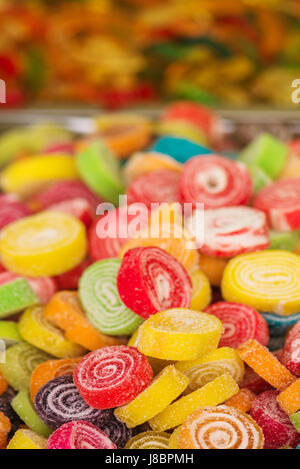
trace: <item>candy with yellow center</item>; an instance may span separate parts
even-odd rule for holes
[[[30,430],[24,429],[20,429],[15,433],[13,437],[8,444],[7,449],[14,449],[12,450],[21,449],[47,449],[47,439]]]
[[[32,308],[28,308],[23,314],[19,322],[19,331],[21,335],[27,342],[44,351],[58,358],[68,358],[77,357],[84,354],[85,349],[79,345],[65,339],[61,330],[52,325],[44,316],[42,307],[34,307]]]
[[[200,407],[213,406],[221,404],[239,391],[239,388],[232,376],[227,373],[223,374],[196,391],[179,399],[169,406],[159,414],[149,421],[151,428],[156,431],[163,431],[181,425],[184,420],[193,412]]]
[[[192,360],[207,354],[216,348],[219,342],[222,331],[222,324],[215,316],[183,308],[176,308],[155,314],[148,319],[140,326],[136,342],[136,345],[139,351],[148,356],[165,360]]]
[[[126,164],[123,171],[124,177],[127,184],[140,176],[156,171],[161,170],[168,170],[180,172],[182,171],[182,165],[175,160],[171,157],[167,155],[161,153],[153,152],[139,152],[132,156]]]
[[[264,251],[240,255],[229,261],[225,269],[222,281],[222,294],[225,300],[235,302],[243,303],[263,312],[271,312],[280,315],[288,315],[300,312],[300,292],[299,288],[300,280],[300,256],[289,252],[278,250],[272,251]]]
[[[45,212],[19,220],[9,225],[2,230],[2,236],[0,242],[0,252],[3,265],[9,270],[25,276],[39,277],[40,276],[52,276],[59,275],[72,269],[82,262],[85,257],[87,248],[86,232],[83,224],[78,220],[72,216],[65,213],[52,211],[45,211]]]
[[[169,440],[170,436],[167,432],[160,432],[146,431],[135,436],[130,439],[127,443],[124,449],[145,449],[143,450],[152,449],[159,449],[161,450],[168,449]]]
[[[186,390],[186,392],[191,392],[196,390],[205,385],[219,376],[227,372],[232,376],[234,380],[238,383],[242,381],[244,374],[244,365],[236,350],[228,347],[222,347],[201,358],[196,360],[179,362],[175,365],[177,369],[186,375],[190,381],[189,385]]]
[[[201,270],[197,270],[191,274],[192,286],[193,284],[192,296],[190,308],[192,309],[201,311],[209,305],[211,301],[211,289],[209,281],[205,274]]]
[[[52,182],[60,180],[77,180],[79,177],[74,158],[68,155],[42,155],[25,158],[17,161],[9,166],[1,173],[0,184],[4,192],[13,192],[23,197],[27,197],[37,192]]]
[[[189,383],[189,378],[179,371],[172,365],[170,365],[160,372],[149,387],[141,393],[132,401],[128,404],[115,410],[115,416],[126,424],[130,428],[140,425],[148,420],[152,418],[163,410],[183,392]]]

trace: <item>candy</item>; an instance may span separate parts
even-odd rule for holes
[[[77,292],[62,291],[55,294],[45,308],[43,314],[45,318],[60,329],[65,331],[65,338],[70,341],[80,345],[88,350],[95,350],[106,345],[115,345],[119,343],[117,339],[106,336],[100,333],[89,323],[84,314],[79,300]]]
[[[38,348],[58,358],[67,358],[76,357],[83,354],[86,350],[78,344],[66,340],[61,330],[52,325],[44,316],[42,307],[33,307],[35,308],[30,308],[25,311],[19,321],[19,331],[24,340]]]
[[[184,267],[173,257],[161,249],[156,247],[141,247],[128,250],[123,258],[117,277],[117,287],[121,299],[126,306],[140,316],[145,319],[160,311],[177,307],[187,308],[190,306],[191,298],[192,282]]]
[[[124,178],[128,185],[134,180],[143,175],[151,173],[155,171],[166,170],[180,173],[183,167],[175,160],[169,156],[161,153],[155,152],[145,152],[143,153],[137,153],[132,156],[125,165],[123,169]]]
[[[211,150],[188,139],[172,136],[165,136],[158,139],[151,147],[150,151],[164,154],[168,155],[173,158],[180,163],[184,163],[194,156],[211,154],[213,152]]]
[[[3,318],[11,316],[18,312],[19,312],[27,307],[40,303],[36,295],[26,279],[22,278],[18,278],[16,279],[0,285],[0,318]]]
[[[290,415],[296,412],[300,409],[300,379],[299,379],[293,383],[281,392],[277,398],[277,400],[281,408],[289,415]]]
[[[11,402],[15,395],[15,392],[10,388],[8,388],[7,391],[0,396],[0,412],[7,416],[11,424],[11,433],[14,433],[19,427],[21,423],[21,422],[17,414],[16,414],[11,406]]]
[[[76,267],[67,272],[56,277],[55,279],[59,289],[64,290],[69,290],[78,289],[78,286],[80,278],[85,270],[90,266],[92,262],[91,260],[87,258],[80,264]]]
[[[209,281],[205,274],[201,270],[197,270],[191,274],[192,285],[193,287],[192,292],[192,296],[190,305],[190,309],[202,311],[211,301],[211,290]]]
[[[77,449],[75,450],[84,449],[116,449],[116,445],[100,430],[91,423],[83,421],[76,421],[74,422],[70,422],[63,425],[54,432],[50,437],[48,441],[48,449]]]
[[[250,339],[238,347],[238,352],[242,360],[246,362],[256,373],[275,388],[279,390],[284,389],[297,379],[280,363],[276,357],[269,352],[267,348],[258,343],[256,340]]]
[[[66,375],[62,375],[51,380],[43,385],[38,391],[34,399],[34,406],[38,415],[43,422],[51,428],[56,429],[66,423],[81,420],[92,423],[98,426],[105,425],[109,420],[112,413],[108,410],[102,410],[94,409],[85,403],[73,382],[72,376]]]
[[[51,298],[57,290],[57,286],[55,280],[51,278],[47,277],[36,278],[26,277],[26,279],[38,298],[41,304],[46,304]],[[9,272],[0,273],[0,285],[13,281],[21,277],[16,274]]]
[[[243,449],[262,449],[264,444],[264,437],[261,429],[251,417],[242,411],[234,408],[223,405],[218,407],[208,407],[204,409],[199,409],[187,418],[181,427],[178,439],[179,444],[179,448],[184,449]]]
[[[179,119],[167,119],[156,124],[155,129],[155,133],[159,135],[165,135],[184,138],[196,143],[200,145],[204,145],[207,143],[207,139],[205,135],[201,129],[198,129],[193,123],[189,122]]]
[[[132,430],[127,427],[125,423],[122,422],[111,416],[110,420],[105,425],[101,425],[101,429],[117,447],[117,448],[121,449],[125,446],[127,442],[132,436]]]
[[[171,364],[161,371],[156,377],[150,386],[141,393],[132,401],[128,404],[115,410],[115,416],[120,420],[126,423],[129,428],[135,427],[149,420],[161,412],[185,390],[189,382],[188,378],[174,367]]]
[[[11,425],[10,421],[6,415],[3,414],[5,413],[0,412],[0,449],[4,449],[6,445],[7,441],[7,437],[11,429]]]
[[[300,411],[299,411],[291,415],[290,416],[290,420],[292,424],[299,434],[300,432]]]
[[[45,361],[50,359],[49,355],[25,342],[21,342],[9,348],[6,350],[6,362],[0,364],[0,371],[11,386],[16,390],[29,389],[30,377],[32,372],[36,366]]]
[[[279,337],[284,335],[288,330],[300,320],[300,313],[295,314],[288,316],[280,316],[276,314],[268,313],[262,314],[268,325],[271,337]]]
[[[199,203],[203,203],[206,209],[210,209],[228,206],[239,205],[246,205],[250,199],[252,192],[252,186],[250,177],[246,168],[243,164],[234,162],[224,157],[216,155],[195,157],[190,160],[185,166],[180,179],[179,189],[181,201],[185,203],[192,203],[194,207]]]
[[[243,303],[260,311],[275,313],[281,315],[288,315],[300,312],[300,295],[297,287],[300,280],[300,257],[295,254],[284,251],[263,251],[261,252],[240,255],[229,261],[224,271],[222,282],[222,295],[226,301],[233,301]]]
[[[33,450],[42,449],[47,449],[47,441],[46,439],[30,430],[24,429],[20,429],[15,433],[13,437],[8,444],[7,449],[13,449],[11,450],[22,449],[35,449]]]
[[[7,347],[8,347],[22,341],[22,338],[19,332],[17,323],[12,321],[0,321],[0,339],[4,341]]]
[[[216,316],[222,323],[224,331],[221,337],[219,345],[222,347],[229,347],[236,348],[248,339],[255,339],[260,343],[265,346],[269,343],[269,333],[268,326],[264,318],[254,308],[240,303],[222,302],[217,302],[205,309],[205,312]]]
[[[204,211],[204,223],[201,229],[201,234],[195,230],[194,235],[200,252],[210,256],[214,256],[226,258],[234,257],[239,254],[266,249],[269,245],[268,227],[266,218],[264,213],[249,207],[228,207]],[[188,219],[186,227],[192,230]]]
[[[248,166],[248,169],[251,177],[253,188],[253,193],[255,194],[261,190],[268,185],[272,183],[272,180],[263,170],[256,166]]]
[[[6,391],[8,387],[8,383],[3,376],[1,372],[0,373],[0,396]]]
[[[58,212],[47,211],[40,214],[25,218],[14,223],[6,227],[2,232],[2,237],[0,243],[0,252],[3,265],[8,269],[21,275],[36,276],[52,276],[61,274],[71,269],[80,263],[84,259],[86,252],[86,236],[83,224],[70,215]]]
[[[23,197],[27,197],[37,192],[51,182],[58,180],[74,180],[78,179],[78,174],[73,156],[63,155],[40,155],[21,159],[10,165],[2,171],[0,183],[4,192],[13,192]]]
[[[95,218],[94,213],[92,208],[89,204],[85,199],[78,198],[65,201],[49,206],[50,210],[69,214],[81,221],[88,229],[92,223],[94,218]]]
[[[137,341],[137,348],[144,354],[156,358],[168,360],[193,360],[207,354],[217,347],[222,331],[222,326],[220,321],[214,316],[191,310],[180,308],[176,308],[155,314],[148,319],[140,326]]]
[[[20,201],[18,197],[13,194],[9,194],[5,195],[0,195],[0,230],[9,224],[17,220],[25,217],[31,214],[30,210],[24,203]]]
[[[76,368],[74,374],[74,382],[84,400],[92,407],[100,409],[108,409],[126,404],[132,400],[146,388],[151,382],[153,374],[151,367],[146,357],[133,347],[123,346],[117,346],[105,347],[86,355]]]
[[[267,174],[270,178],[274,179],[278,177],[283,168],[287,158],[288,152],[288,147],[268,133],[263,133],[251,142],[239,155],[239,160],[243,162],[248,166],[254,166],[259,168]]]
[[[289,251],[294,252],[299,245],[300,243],[299,232],[295,231],[279,232],[274,230],[270,230],[269,232],[270,238],[270,249],[281,250],[285,250]]]
[[[188,395],[183,397],[172,404],[159,414],[149,421],[151,428],[156,431],[163,431],[181,425],[184,420],[193,412],[200,407],[212,406],[217,405],[222,403],[238,392],[239,388],[231,375],[224,373],[224,374],[216,378],[201,388]]]
[[[92,143],[82,151],[77,154],[77,166],[81,177],[90,189],[102,198],[102,197],[117,205],[119,194],[123,193],[123,183],[121,179],[120,171],[118,163],[113,154],[99,141]]]
[[[95,328],[104,334],[119,335],[126,334],[130,334],[135,331],[142,321],[140,317],[135,314],[122,303],[117,288],[116,279],[121,263],[120,259],[108,259],[97,262],[86,269],[80,280],[79,287],[79,296],[88,319]]]
[[[190,381],[186,391],[191,392],[195,391],[225,373],[229,373],[237,383],[240,383],[244,375],[244,366],[236,351],[227,347],[222,347],[197,360],[179,362],[175,365],[177,369],[186,375]]]
[[[300,178],[293,178],[278,181],[268,186],[258,193],[253,202],[254,207],[265,212],[269,219],[270,223],[274,230],[286,232],[300,228],[300,205],[299,201],[300,193]]]
[[[201,253],[199,264],[201,270],[208,278],[211,285],[216,286],[220,286],[225,268],[228,262],[226,259],[219,258],[207,256]]]
[[[20,418],[29,428],[31,430],[46,438],[50,437],[51,430],[48,426],[44,424],[35,411],[30,400],[29,394],[27,390],[21,390],[13,399],[11,402],[11,406]]]
[[[177,172],[166,170],[159,170],[141,176],[131,182],[127,192],[129,204],[138,203],[142,203],[151,209],[151,203],[170,203],[178,201],[178,192],[179,176]]]
[[[252,391],[246,388],[242,388],[237,394],[233,396],[225,402],[225,405],[229,407],[233,407],[246,413],[250,411],[253,402],[256,396]]]
[[[267,390],[271,389],[271,385],[268,383],[256,373],[250,367],[246,366],[244,378],[240,384],[240,388],[244,389],[245,388],[249,389],[250,390],[255,394],[259,394]]]
[[[277,449],[285,444],[294,447],[299,443],[300,439],[299,435],[292,425],[287,414],[280,408],[276,400],[278,393],[274,389],[263,393],[256,397],[251,408],[250,414],[262,429],[265,437],[265,449]]]
[[[290,330],[287,335],[283,351],[282,360],[283,364],[287,367],[289,371],[297,376],[300,376],[300,322],[298,321]]]
[[[173,431],[169,440],[169,449],[179,449],[178,442],[179,435],[181,431],[181,426],[179,426]]]
[[[168,449],[169,440],[170,436],[167,432],[159,432],[147,431],[139,434],[130,439],[126,444],[125,449],[137,449],[141,450],[157,449],[161,450]]]

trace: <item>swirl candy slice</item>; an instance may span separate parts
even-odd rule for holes
[[[84,225],[73,217],[67,214],[59,212],[46,211],[40,214],[25,218],[14,223],[6,227],[2,232],[2,236],[0,244],[0,251],[3,265],[8,269],[21,275],[37,277],[42,276],[51,276],[58,275],[72,269],[84,259],[86,252],[86,235]]]
[[[278,181],[268,186],[258,193],[253,203],[256,208],[265,212],[266,213],[273,228],[278,231],[286,231],[295,230],[300,228],[300,178],[293,178],[291,179],[286,179]]]
[[[19,330],[21,335],[26,341],[44,351],[58,358],[67,358],[76,357],[83,354],[85,352],[84,348],[77,344],[66,340],[61,330],[52,325],[44,316],[42,307],[28,308],[23,314],[19,322]]]
[[[257,342],[256,340],[250,339],[238,347],[238,352],[242,360],[249,366],[261,377],[275,388],[279,390],[284,389],[295,381],[296,379],[278,360],[268,349]]]
[[[264,213],[250,207],[239,206],[241,207],[229,207],[207,210],[204,211],[204,224],[200,235],[195,231],[196,244],[199,244],[199,251],[207,255],[228,258],[233,257],[239,254],[266,249],[269,245],[268,227],[266,217]]]
[[[93,326],[103,334],[117,335],[130,334],[134,332],[142,322],[142,319],[125,306],[121,300],[117,288],[116,279],[122,261],[118,259],[108,259],[97,262],[86,269],[79,283],[79,296],[87,317]]]
[[[88,321],[83,313],[77,292],[65,291],[61,291],[53,296],[51,300],[45,308],[43,313],[45,318],[60,329],[65,331],[65,337],[66,339],[76,343],[89,350],[95,350],[106,345],[115,345],[119,343],[117,339],[102,334],[95,329]]]
[[[6,362],[0,364],[0,370],[4,377],[15,390],[27,389],[29,388],[30,378],[32,372],[36,366],[45,361],[50,359],[49,355],[24,342],[20,342],[20,343],[8,348],[6,352]]]
[[[203,409],[198,409],[186,419],[181,428],[178,439],[180,449],[185,449],[262,449],[264,444],[264,437],[261,429],[251,417],[242,411],[222,405],[218,407],[207,407]]]
[[[258,253],[243,254],[229,261],[225,269],[222,282],[222,293],[225,300],[243,303],[263,312],[269,312],[284,315],[294,314],[300,312],[300,293],[298,287],[300,280],[300,256],[284,251],[263,251]]]
[[[115,410],[115,416],[119,419],[127,424],[127,426],[131,428],[141,424],[152,418],[163,410],[184,391],[189,382],[188,378],[174,367],[175,366],[170,365],[160,372],[153,381],[152,384],[141,393],[132,401],[128,404]]]
[[[38,304],[39,300],[29,283],[27,279],[23,278],[19,278],[0,284],[0,318],[7,317],[14,315],[14,314],[23,310],[29,306],[32,306]]]
[[[151,367],[146,357],[141,354],[138,350],[132,347],[124,346],[114,346],[103,348],[86,355],[76,368],[74,374],[74,382],[84,400],[92,407],[100,409],[108,409],[126,404],[132,400],[146,388],[151,382],[153,374]]]
[[[91,408],[82,398],[73,382],[72,376],[64,375],[53,379],[42,386],[34,397],[34,404],[36,411],[40,418],[45,424],[54,429],[58,428],[65,423],[84,419],[87,422],[93,423],[98,426],[105,425],[109,420],[112,413],[108,410],[100,410]]]
[[[133,433],[131,429],[128,428],[126,424],[122,422],[111,416],[110,420],[104,425],[101,425],[101,429],[118,448],[122,449],[126,445],[127,441],[131,438]]]
[[[14,398],[11,402],[12,407],[16,413],[20,418],[29,428],[31,430],[46,438],[50,437],[51,430],[39,417],[35,411],[30,400],[29,394],[27,390],[21,390]]]
[[[191,309],[201,311],[208,306],[211,301],[211,297],[212,293],[209,281],[207,277],[201,270],[197,270],[191,274],[192,285],[193,287],[192,292],[192,296],[190,306]]]
[[[156,247],[133,248],[125,253],[117,277],[117,286],[120,297],[124,304],[138,315],[145,319],[156,312],[177,307],[187,308],[190,306],[192,285],[191,280],[184,267],[173,257],[161,249]]]
[[[143,175],[146,174],[161,170],[165,170],[177,172],[181,172],[182,166],[169,156],[161,153],[155,152],[140,152],[133,155],[128,161],[124,167],[123,172],[125,179],[128,185],[134,180]]]
[[[195,311],[181,308],[175,308],[153,315],[140,326],[136,346],[142,353],[151,357],[168,360],[193,360],[208,353],[217,347],[222,331],[222,327],[221,323],[216,317]]]
[[[254,308],[240,303],[222,302],[217,302],[205,309],[205,312],[213,315],[219,318],[222,323],[224,330],[220,340],[220,346],[236,348],[248,339],[255,339],[260,343],[265,346],[269,343],[269,333],[268,326],[264,318]]]
[[[90,423],[85,421],[77,421],[73,422],[70,422],[63,425],[54,432],[50,437],[48,441],[48,449],[77,449],[75,450],[84,449],[117,449],[116,445],[108,438],[106,434]]]
[[[211,405],[217,405],[222,403],[238,392],[239,388],[232,376],[225,372],[224,374],[216,378],[201,388],[176,401],[149,421],[151,428],[156,431],[161,431],[173,428],[179,425],[193,412],[200,407],[205,407]]]
[[[195,207],[197,203],[203,203],[206,209],[210,209],[228,206],[241,205],[246,205],[250,199],[252,192],[252,183],[247,169],[243,164],[234,162],[224,157],[216,155],[197,157],[192,158],[185,166],[181,176],[179,188],[181,201],[185,203],[192,203]]]
[[[20,429],[15,433],[13,437],[8,444],[7,449],[15,450],[18,449],[35,449],[33,450],[42,449],[47,449],[47,440],[43,437],[30,430],[24,429]]]
[[[193,392],[226,372],[232,375],[232,376],[237,383],[240,383],[244,375],[244,366],[242,361],[235,350],[226,347],[222,347],[201,358],[196,360],[179,362],[175,365],[177,369],[186,375],[190,380],[189,385],[186,391],[189,392]]]
[[[170,203],[178,201],[178,192],[179,176],[177,172],[165,170],[159,170],[161,171],[156,171],[143,175],[132,181],[128,189],[128,201],[130,204],[135,203],[143,203],[150,209],[152,203]]]
[[[159,449],[161,450],[168,449],[170,434],[163,432],[159,432],[147,431],[139,434],[130,439],[126,444],[125,449],[138,449],[140,450]]]

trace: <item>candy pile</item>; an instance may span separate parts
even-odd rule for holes
[[[296,448],[300,443],[300,163],[297,142],[284,143],[267,134],[260,135],[238,155],[225,156],[220,150],[223,138],[218,119],[208,110],[187,101],[169,105],[153,128],[145,117],[112,115],[99,117],[97,134],[79,141],[66,133],[38,128],[23,130],[19,141],[14,133],[3,135],[0,144],[5,151],[1,154],[0,237],[0,449],[263,449]],[[191,135],[204,138],[211,148],[201,145]],[[174,132],[164,134],[165,125]],[[292,163],[293,173],[286,176]]]

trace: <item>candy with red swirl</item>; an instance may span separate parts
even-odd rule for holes
[[[152,203],[170,203],[178,201],[178,192],[179,176],[178,172],[167,170],[160,170],[145,174],[132,181],[128,189],[128,204],[137,203],[143,203],[150,209]]]
[[[66,449],[68,450],[73,449],[77,450],[82,449],[117,449],[116,445],[112,442],[106,434],[91,423],[84,421],[76,421],[67,423],[58,428],[50,437],[48,440],[48,449]]]

